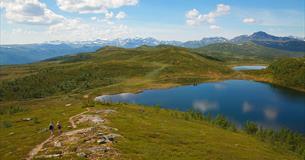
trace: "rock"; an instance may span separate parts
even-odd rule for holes
[[[104,134],[100,132],[96,134],[98,135],[96,136],[103,136]]]
[[[31,118],[22,118],[22,121],[31,121],[33,119]]]
[[[54,147],[62,147],[62,146],[61,142],[57,141],[54,142]]]
[[[81,118],[77,120],[76,124],[77,123],[78,124],[86,122],[91,122],[95,124],[99,124],[104,122],[106,120],[104,120],[97,115],[81,115]]]
[[[90,128],[85,128],[71,131],[67,132],[65,132],[61,135],[66,136],[71,136],[79,134],[86,134],[86,133],[91,131],[92,129],[92,127],[88,127]]]
[[[105,110],[99,110],[94,113],[100,114],[99,113],[109,114],[118,112],[116,110],[108,109]]]
[[[67,104],[64,106],[68,107],[72,105],[73,104]]]
[[[83,152],[79,152],[81,153],[77,153],[77,157],[78,156],[82,158],[86,158],[87,156],[87,154]]]
[[[108,142],[109,142],[109,140],[103,137],[97,140],[98,145],[99,144],[104,144]]]
[[[108,140],[111,141],[116,141],[114,140],[118,137],[121,137],[121,135],[117,134],[115,134],[111,133],[113,134],[104,135],[103,137]]]
[[[102,146],[96,146],[98,147],[93,147],[86,149],[92,153],[102,152],[106,152],[110,150],[110,147]]]
[[[103,125],[99,127],[101,127],[101,128],[111,131],[118,131],[118,129],[116,128],[110,127]]]
[[[62,156],[62,154],[52,154],[50,155],[44,155],[38,156],[35,158],[57,158]]]

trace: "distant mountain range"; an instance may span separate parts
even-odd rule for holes
[[[93,52],[102,47],[107,46],[113,46],[127,48],[135,48],[143,45],[154,46],[160,45],[162,44],[178,46],[189,48],[197,48],[202,47],[213,44],[230,43],[237,44],[241,44],[249,42],[253,42],[256,44],[271,48],[274,48],[283,50],[301,52],[305,52],[305,43],[304,39],[297,38],[293,37],[279,37],[271,35],[261,31],[255,33],[251,35],[242,35],[234,38],[230,40],[222,37],[214,37],[204,38],[200,40],[190,41],[185,42],[177,41],[162,41],[152,38],[132,38],[124,39],[106,40],[102,40],[98,39],[93,41],[80,41],[74,42],[54,41],[38,44],[10,45],[0,45],[0,65],[7,64],[22,64],[35,62],[54,57],[70,54],[74,54],[84,52]]]

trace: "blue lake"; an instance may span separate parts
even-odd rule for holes
[[[237,66],[233,67],[233,70],[239,71],[246,70],[261,70],[267,68],[266,66]]]
[[[97,101],[110,102],[123,102],[141,104],[151,106],[159,105],[163,108],[172,109],[177,109],[182,111],[186,111],[193,109],[205,113],[209,113],[213,116],[220,114],[224,115],[239,126],[248,120],[253,121],[264,127],[276,129],[285,127],[300,132],[305,133],[305,93],[296,91],[289,89],[272,85],[271,84],[245,80],[226,80],[228,81],[205,83],[195,86],[191,85],[165,89],[146,90],[137,94],[125,93],[114,95],[106,95],[95,98]]]

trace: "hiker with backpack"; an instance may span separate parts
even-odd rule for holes
[[[59,120],[57,123],[57,125],[58,133],[61,134],[62,132],[62,126]]]
[[[51,121],[49,125],[49,129],[51,133],[52,136],[54,133],[54,125],[52,121]]]

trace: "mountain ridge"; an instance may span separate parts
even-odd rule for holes
[[[131,38],[108,40],[97,39],[93,41],[77,41],[73,42],[57,41],[52,41],[44,43],[36,44],[3,45],[0,45],[0,65],[15,64],[23,64],[35,62],[59,56],[70,54],[75,54],[85,52],[93,52],[103,47],[108,46],[113,46],[127,48],[136,48],[145,45],[149,46],[166,45],[170,45],[183,47],[188,48],[198,48],[206,46],[211,44],[226,43],[230,43],[239,44],[243,43],[252,42],[266,47],[279,49],[284,50],[300,52],[305,52],[305,41],[303,41],[293,37],[279,37],[271,35],[261,31],[253,33],[252,35],[244,35],[238,36],[232,39],[227,39],[223,37],[206,37],[199,40],[187,41],[185,42],[172,40],[172,41],[157,40],[157,39],[151,37],[143,38]]]

